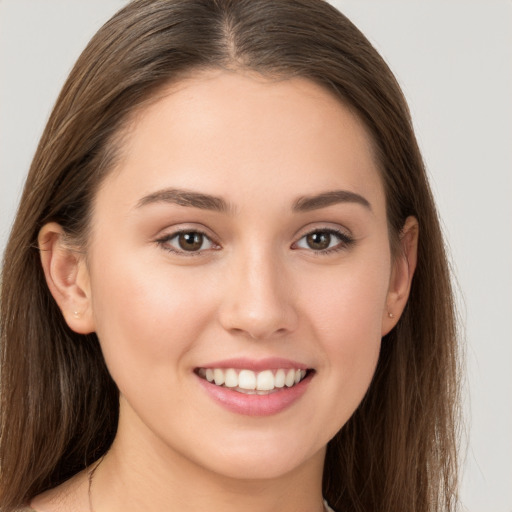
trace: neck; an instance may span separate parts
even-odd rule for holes
[[[93,512],[106,512],[150,510],[154,512],[167,511],[171,508],[176,511],[213,512],[299,512],[323,512],[321,490],[324,450],[285,474],[270,478],[234,478],[221,474],[194,462],[154,440],[140,438],[135,441],[132,432],[128,432],[120,425],[114,444],[95,473],[91,487]]]

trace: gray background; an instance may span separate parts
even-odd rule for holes
[[[338,0],[332,2],[356,23],[380,51],[398,77],[410,104],[419,140],[428,168],[449,244],[458,288],[461,318],[466,327],[467,377],[465,404],[467,453],[465,461],[461,495],[463,503],[470,512],[512,512],[512,199],[512,1],[435,0],[427,1]],[[71,67],[88,40],[104,21],[126,2],[120,0],[0,0],[0,251],[3,252],[25,176],[43,127],[58,93]]]

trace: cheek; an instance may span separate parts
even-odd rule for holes
[[[381,340],[382,316],[386,303],[389,275],[388,259],[374,261],[373,265],[359,264],[346,269],[336,269],[336,275],[332,275],[330,279],[317,279],[315,283],[307,283],[314,292],[309,294],[308,301],[303,307],[307,308],[314,336],[317,340],[320,353],[320,369],[329,384],[326,388],[327,401],[333,405],[339,413],[334,421],[339,423],[333,427],[335,431],[350,417],[364,396],[372,380],[380,352]]]
[[[207,295],[198,291],[196,286],[199,282],[191,283],[183,273],[172,272],[168,265],[157,265],[140,255],[117,257],[111,253],[108,262],[95,268],[91,285],[96,328],[108,367],[114,379],[121,388],[124,379],[147,379],[148,375],[156,380],[163,374],[166,381],[178,376],[177,371],[184,366],[180,364],[194,341],[199,337],[210,311]]]
[[[342,339],[351,345],[350,340],[358,345],[364,340],[380,339],[382,316],[385,309],[389,283],[390,271],[389,257],[381,258],[362,259],[358,261],[350,261],[346,266],[342,265],[324,271],[324,275],[312,275],[303,281],[303,289],[298,295],[307,299],[301,306],[309,311],[308,315],[312,320],[321,337],[325,337],[334,343],[338,339]]]

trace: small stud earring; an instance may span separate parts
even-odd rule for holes
[[[75,318],[79,318],[80,314],[78,311],[74,311],[73,313],[73,317]]]
[[[388,312],[388,317],[392,319],[393,317],[394,319],[394,314],[390,312]]]

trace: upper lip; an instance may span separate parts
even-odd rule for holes
[[[269,358],[258,359],[240,358],[233,358],[225,360],[212,362],[199,366],[198,368],[212,369],[216,368],[223,369],[227,369],[231,368],[238,369],[247,369],[257,372],[272,369],[298,369],[307,370],[311,368],[306,365],[293,360],[283,358],[271,357]]]

